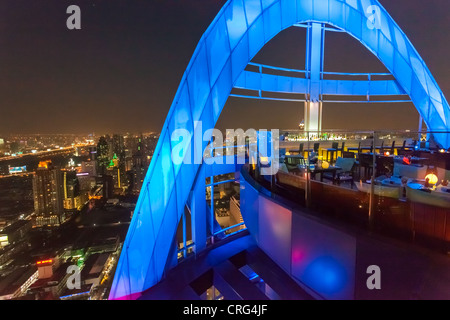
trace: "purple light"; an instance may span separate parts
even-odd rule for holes
[[[83,173],[77,173],[76,176],[87,176],[90,174],[86,172],[81,172]]]

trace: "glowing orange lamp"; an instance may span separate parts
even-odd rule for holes
[[[431,185],[435,185],[438,181],[438,177],[433,173],[430,173],[426,175],[425,179],[429,181],[427,182]]]

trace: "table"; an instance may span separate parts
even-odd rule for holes
[[[414,156],[410,158],[406,157],[410,160],[410,165],[420,165],[422,166],[426,164],[425,162],[428,160],[429,160],[429,158],[421,157],[414,157]],[[403,165],[403,160],[405,157],[403,156],[394,156],[394,161],[397,163],[402,163]]]
[[[435,189],[425,188],[421,183],[407,183],[407,196],[411,202],[415,202],[429,205],[437,207],[450,208],[450,191],[450,187],[439,186]]]
[[[353,152],[354,151],[360,151],[358,150],[364,151],[368,151],[372,150],[372,147],[349,147],[348,146],[347,151]]]
[[[318,167],[320,166],[315,166],[309,168],[311,174],[315,181],[316,179],[316,175],[319,174],[320,174],[320,181],[323,182],[323,173],[332,173],[333,177],[333,181],[335,181],[336,174],[337,170],[341,170],[341,168],[336,166],[329,166],[328,168]]]

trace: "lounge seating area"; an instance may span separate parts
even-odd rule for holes
[[[369,210],[369,200],[373,195],[372,210],[386,226],[392,225],[417,236],[424,235],[431,238],[450,242],[450,152],[445,150],[422,149],[405,141],[398,145],[393,141],[373,146],[361,143],[353,144],[342,142],[325,143],[321,141],[313,144],[314,148],[308,149],[311,144],[300,143],[300,149],[290,149],[281,156],[279,170],[273,180],[279,191],[288,190],[291,196],[297,194],[300,202],[305,198],[305,193],[312,192],[311,198],[314,205],[320,207],[325,203],[341,203],[355,211],[360,210],[364,216]],[[330,204],[325,211],[331,212],[336,210]],[[339,194],[340,198],[333,196]]]

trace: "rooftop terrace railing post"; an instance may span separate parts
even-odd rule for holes
[[[207,213],[205,183],[205,168],[206,167],[202,166],[199,171],[197,175],[195,184],[194,184],[190,194],[190,202],[187,208],[189,210],[191,219],[191,230],[193,245],[194,243],[193,249],[195,256],[204,249],[206,248],[207,236]]]
[[[183,236],[183,257],[186,258],[187,254],[187,250],[186,245],[187,241],[186,222],[186,210],[184,210],[183,213],[182,218]]]
[[[309,163],[310,158],[310,154],[308,151],[307,155],[306,164],[306,177],[305,196],[305,204],[308,209],[311,205],[311,193],[310,174],[310,161]],[[310,141],[310,132],[308,131],[306,132],[307,142],[307,150],[311,150]]]
[[[210,191],[210,198],[211,196],[210,203],[210,226],[211,240],[211,244],[214,244],[214,229],[215,211],[214,192],[214,178],[211,174],[210,179],[210,184],[211,182]],[[211,157],[214,157],[214,148],[212,148],[211,151]],[[213,143],[211,139],[211,146],[212,144]]]
[[[375,187],[376,169],[376,153],[375,142],[377,133],[373,131],[372,138],[372,146],[374,146],[372,152],[372,170],[371,181],[369,199],[369,206],[368,217],[369,227],[371,230],[373,226],[374,216],[374,209],[375,205],[374,200]]]

